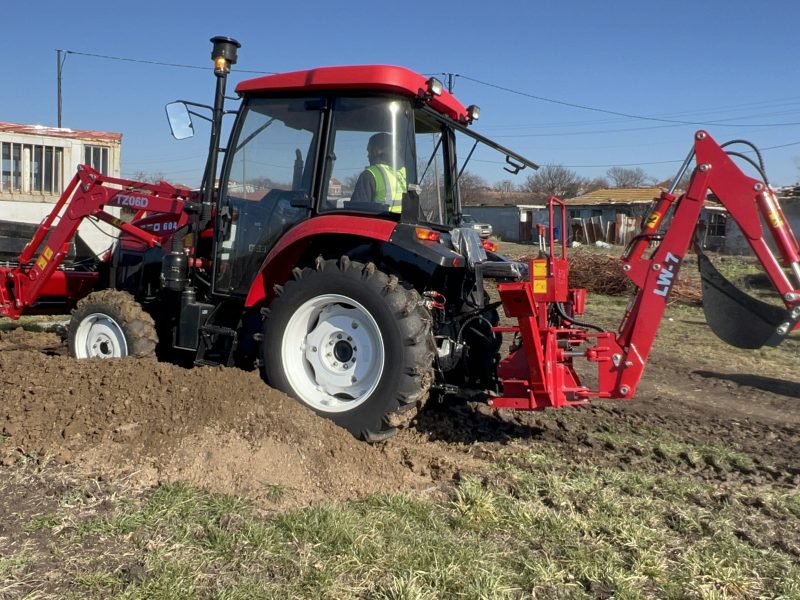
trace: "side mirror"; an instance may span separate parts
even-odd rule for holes
[[[173,102],[166,105],[166,112],[173,137],[178,140],[189,138],[194,135],[194,131],[191,116],[185,103],[181,102]]]

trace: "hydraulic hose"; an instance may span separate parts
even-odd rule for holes
[[[607,330],[599,326],[576,319],[567,315],[565,311],[562,303],[554,303],[555,310],[562,319],[570,324],[595,330],[604,334]]]

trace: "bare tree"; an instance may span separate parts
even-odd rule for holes
[[[493,188],[497,191],[505,193],[509,193],[517,191],[517,187],[514,182],[508,179],[506,179],[496,183]]]
[[[131,179],[138,182],[151,183],[157,183],[160,181],[166,181],[166,174],[162,172],[157,172],[151,173],[144,171],[140,170],[133,173],[130,178]]]
[[[475,198],[483,191],[490,189],[490,185],[488,183],[483,177],[473,174],[468,171],[464,171],[458,179],[458,183],[460,195],[462,202],[471,200]]]
[[[676,190],[684,191],[688,189],[688,186],[691,180],[692,172],[690,171],[683,175],[676,186]],[[665,189],[669,189],[673,182],[673,178],[669,178],[655,183],[655,186],[660,187]]]
[[[565,199],[579,195],[585,180],[575,172],[560,165],[545,165],[534,174],[527,177],[525,183],[521,186],[524,191],[529,192],[538,200],[546,200],[550,195]]]
[[[580,191],[581,194],[585,194],[596,190],[605,189],[610,187],[610,184],[607,178],[600,176],[602,177],[596,177],[590,180],[586,179]]]
[[[634,168],[612,167],[605,173],[611,181],[614,187],[620,188],[629,187],[642,187],[651,184],[654,180],[651,176],[647,175],[645,171],[639,167]]]

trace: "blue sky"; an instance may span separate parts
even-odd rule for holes
[[[210,62],[210,36],[227,34],[243,43],[229,85],[257,75],[241,71],[277,72],[340,64],[399,64],[426,74],[457,73],[454,92],[464,104],[478,104],[483,111],[475,129],[541,164],[563,164],[590,178],[601,175],[611,166],[639,166],[658,180],[670,177],[688,152],[695,129],[705,128],[719,141],[742,137],[763,148],[770,183],[782,185],[800,181],[800,3],[795,1],[677,0],[670,2],[509,1],[505,2],[447,1],[422,3],[346,2],[152,2],[118,3],[89,0],[82,2],[9,3],[3,10],[3,35],[0,42],[7,72],[0,85],[0,121],[54,126],[57,121],[55,49],[208,68],[179,68],[69,54],[63,69],[63,127],[123,132],[122,176],[139,171],[165,173],[172,181],[197,185],[207,149],[207,127],[198,125],[196,138],[179,142],[171,138],[162,107],[177,97],[211,104],[215,85]],[[549,100],[641,117],[717,124],[681,125],[572,107]]]

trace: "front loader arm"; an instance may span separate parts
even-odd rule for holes
[[[38,300],[42,291],[57,271],[67,252],[68,245],[85,219],[91,217],[101,220],[140,240],[150,247],[159,246],[177,229],[188,223],[189,215],[186,210],[193,208],[194,203],[188,200],[189,190],[174,187],[164,182],[148,184],[105,176],[82,164],[49,215],[38,228],[33,238],[21,252],[16,267],[0,268],[0,313],[15,319]],[[174,214],[177,218],[175,228],[168,232],[152,232],[123,221],[103,209],[107,206],[129,207],[137,210],[140,215],[145,212]],[[32,260],[38,251],[38,258]]]

